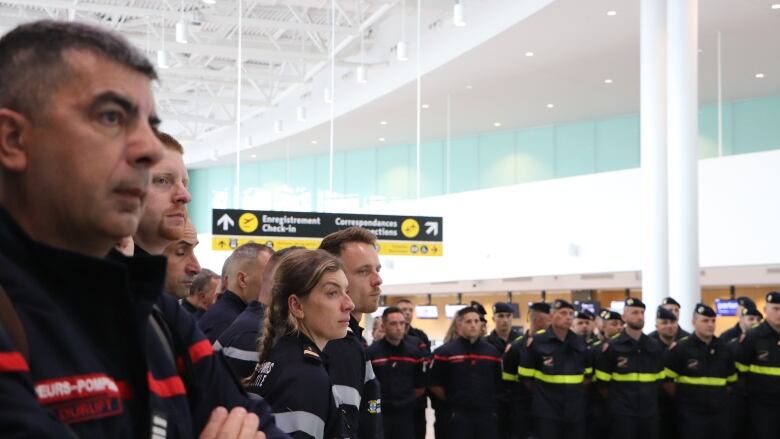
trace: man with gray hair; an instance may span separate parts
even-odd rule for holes
[[[201,318],[198,322],[199,326],[212,344],[217,341],[222,332],[230,326],[238,315],[242,313],[250,302],[258,297],[266,264],[273,253],[272,248],[256,243],[246,243],[235,249],[225,262],[223,270],[223,282],[227,282],[226,289],[219,297],[216,302]]]
[[[181,311],[173,297],[162,292],[166,260],[160,256],[126,257],[112,250],[116,242],[136,232],[144,212],[151,168],[163,158],[163,147],[156,135],[159,123],[150,84],[157,76],[148,60],[118,35],[79,23],[40,21],[21,25],[0,38],[0,168],[0,420],[3,437],[216,437],[286,438],[275,426],[267,402],[249,399],[214,354],[188,314]]]
[[[190,294],[186,297],[180,300],[181,307],[191,313],[195,319],[198,319],[213,305],[216,298],[216,293],[220,283],[220,276],[211,270],[205,268],[193,278],[190,290]]]

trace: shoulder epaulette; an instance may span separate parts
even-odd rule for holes
[[[545,329],[542,329],[538,330],[534,333],[537,334],[542,334],[546,332],[546,330]]]
[[[684,336],[682,337],[678,340],[676,341],[679,342],[681,342],[689,338],[689,336]],[[675,345],[676,343],[676,342],[674,343]]]
[[[310,347],[306,346],[303,350],[303,354],[305,358],[315,362],[320,363],[322,360],[320,355]]]
[[[610,337],[611,339],[615,339],[619,337],[621,334],[620,332]]]

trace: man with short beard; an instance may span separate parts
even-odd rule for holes
[[[183,234],[180,239],[168,245],[162,254],[167,258],[166,276],[165,280],[164,291],[172,295],[178,299],[183,299],[189,296],[190,290],[194,277],[200,272],[201,268],[197,259],[194,253],[194,249],[198,244],[197,234],[194,225],[188,221],[184,228]]]
[[[658,439],[658,402],[659,382],[664,379],[663,366],[663,349],[657,341],[643,334],[645,305],[641,300],[634,298],[627,298],[624,303],[623,319],[626,325],[622,333],[618,337],[604,341],[601,353],[596,357],[595,380],[599,383],[602,394],[607,401],[611,418],[611,438],[616,439]]]
[[[669,348],[674,342],[679,340],[685,336],[680,336],[681,332],[678,323],[677,315],[663,306],[659,306],[656,315],[656,330],[650,334],[648,336],[660,342],[665,350]]]
[[[188,173],[183,161],[183,146],[171,136],[164,133],[158,133],[158,137],[164,147],[162,160],[151,168],[151,181],[146,198],[146,206],[138,229],[133,237],[136,254],[145,254],[160,255],[171,242],[182,238],[187,221],[187,213],[186,206],[192,198],[187,188],[189,181]]]

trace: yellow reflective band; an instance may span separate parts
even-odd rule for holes
[[[736,373],[734,373],[734,374],[728,377],[727,376],[727,381],[730,383],[736,382],[738,379],[738,377]]]
[[[750,373],[780,377],[780,367],[763,366],[759,366],[752,363],[749,367],[749,371]]]
[[[598,380],[608,382],[611,380],[611,374],[597,369],[595,371],[595,376],[596,380]]]
[[[666,377],[673,378],[677,378],[678,376],[678,374],[672,370],[668,368],[664,368],[664,372],[666,376]]]
[[[589,367],[585,369],[584,372],[585,375],[589,375],[593,374],[593,368],[591,367]]]
[[[534,376],[537,379],[544,382],[554,384],[581,384],[584,380],[584,375],[551,375],[545,374],[539,371],[534,371],[536,372]]]
[[[506,372],[502,372],[502,378],[504,381],[508,381],[515,382],[519,381],[519,379],[517,375],[510,374]]]
[[[663,372],[653,373],[638,373],[628,373],[624,374],[612,373],[611,377],[613,381],[624,382],[643,382],[650,383],[661,380],[665,379],[665,375]]]
[[[518,368],[519,376],[530,378],[534,377],[536,370],[532,369],[520,367]]]
[[[749,368],[748,366],[738,362],[735,363],[736,369],[740,372],[746,372],[750,369]]]
[[[713,386],[725,386],[727,382],[727,378],[707,377],[700,377],[680,376],[675,379],[677,383],[690,385]]]

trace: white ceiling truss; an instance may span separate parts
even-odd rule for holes
[[[235,124],[237,83],[238,31],[238,0],[215,0],[213,5],[200,0],[0,0],[0,31],[5,32],[21,23],[43,18],[69,20],[97,24],[118,31],[156,60],[158,51],[166,52],[169,68],[158,69],[161,79],[155,91],[161,116],[166,122],[165,128],[182,141],[197,141],[215,130]],[[275,106],[298,86],[309,82],[330,64],[332,44],[337,64],[344,64],[359,51],[361,32],[366,47],[372,46],[371,26],[377,23],[399,4],[399,0],[242,0],[242,58],[241,115],[255,115]],[[175,29],[178,21],[186,22],[188,30],[188,43],[176,42]],[[335,41],[330,41],[333,30],[331,19],[335,8]]]

